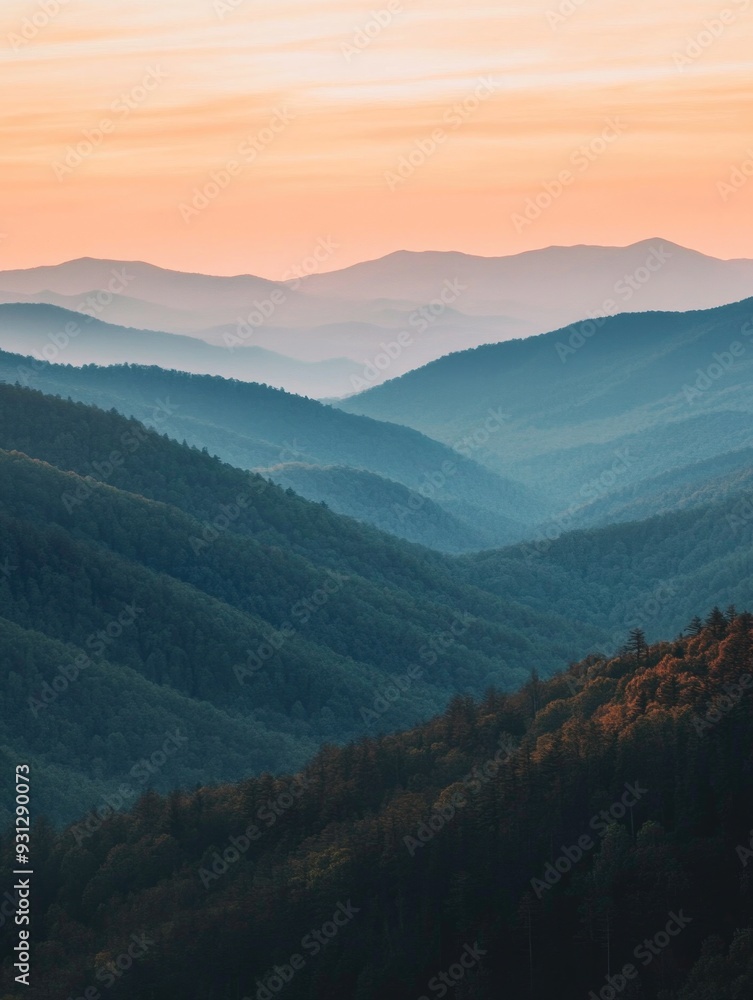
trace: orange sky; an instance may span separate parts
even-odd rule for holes
[[[305,259],[323,238],[339,244],[322,269],[332,269],[399,249],[456,249],[487,255],[512,253],[554,243],[627,243],[657,235],[722,257],[753,256],[753,180],[732,171],[753,157],[753,0],[528,0],[524,3],[446,0],[140,0],[4,0],[0,6],[0,91],[2,103],[0,163],[0,268],[32,266],[86,255],[152,261],[163,266],[216,273],[251,272],[278,278]],[[191,204],[196,192],[207,186],[210,197]]]

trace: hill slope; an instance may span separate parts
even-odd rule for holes
[[[555,526],[558,538],[545,537],[502,550],[479,553],[459,559],[462,576],[500,596],[516,595],[517,600],[534,609],[552,608],[569,621],[588,623],[606,630],[609,636],[605,651],[616,649],[629,630],[640,626],[651,638],[678,633],[698,608],[714,604],[746,606],[753,600],[753,509],[748,488],[719,501],[642,520],[615,524],[596,529],[569,530],[566,522]]]
[[[0,743],[56,771],[43,778],[38,805],[52,813],[65,800],[67,813],[89,800],[92,781],[101,780],[103,795],[132,764],[156,719],[160,731],[183,713],[196,741],[191,752],[158,777],[161,786],[222,779],[301,762],[322,742],[413,722],[441,708],[456,690],[482,691],[491,683],[512,687],[524,681],[533,649],[545,671],[579,648],[585,634],[552,614],[536,614],[456,578],[455,564],[431,551],[403,543],[182,445],[119,415],[3,384],[0,390],[0,603],[3,687],[8,692]],[[398,677],[402,689],[396,703],[372,710]],[[55,772],[61,787],[48,799]]]
[[[474,432],[491,404],[506,413],[505,426],[487,442],[484,462],[530,484],[549,485],[553,513],[689,464],[753,444],[753,384],[753,299],[705,312],[627,314],[596,322],[590,321],[527,340],[487,346],[447,357],[339,404],[347,411],[400,422],[449,443]]]
[[[440,506],[414,490],[369,472],[341,466],[319,466],[290,462],[261,471],[279,484],[309,499],[326,504],[336,512],[360,520],[398,537],[447,552],[462,552],[494,546],[494,533],[486,534],[481,526],[474,528],[449,514]]]
[[[292,392],[321,396],[336,394],[362,367],[346,358],[327,358],[314,362],[300,361],[262,347],[257,343],[234,340],[231,351],[225,343],[215,345],[193,337],[121,326],[52,305],[26,303],[22,304],[0,304],[0,347],[42,360],[59,360],[75,365],[94,363],[102,365],[129,363],[152,365],[199,374],[211,374],[280,386]]]
[[[534,680],[516,695],[489,694],[481,704],[458,697],[443,715],[410,732],[320,752],[300,776],[284,779],[263,778],[163,799],[147,794],[128,815],[86,818],[56,839],[40,826],[36,835],[35,987],[23,996],[77,995],[104,983],[110,997],[198,998],[285,996],[293,1000],[339,997],[406,1000],[429,995],[490,1000],[504,993],[540,1000],[619,995],[647,1000],[741,1000],[753,991],[753,886],[748,875],[750,853],[753,617],[715,613],[698,635],[608,660],[591,659],[545,683]],[[117,960],[135,940],[142,943],[121,975]],[[12,880],[6,852],[2,880]],[[3,943],[6,969],[11,945]]]
[[[133,416],[178,439],[208,450],[241,468],[266,468],[293,461],[322,466],[349,466],[401,484],[440,506],[472,531],[483,530],[488,544],[503,544],[524,537],[544,509],[533,490],[488,470],[477,461],[485,456],[485,441],[500,431],[500,422],[494,414],[486,414],[487,433],[460,446],[461,453],[410,429],[347,414],[336,408],[261,385],[138,366],[84,367],[44,364],[0,351],[0,379],[23,384]],[[409,538],[415,531],[412,508],[410,521],[400,533]],[[447,539],[447,548],[454,548],[454,530]]]

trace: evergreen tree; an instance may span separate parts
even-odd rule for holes
[[[686,629],[687,634],[694,637],[698,635],[703,631],[704,625],[703,620],[697,615],[693,617]]]
[[[637,627],[630,631],[628,640],[626,646],[627,651],[634,656],[638,662],[645,658],[647,647],[645,633],[641,628]]]

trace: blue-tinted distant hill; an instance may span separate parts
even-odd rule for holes
[[[0,351],[0,379],[23,384],[138,418],[176,439],[200,447],[241,468],[268,468],[295,461],[317,466],[337,466],[370,473],[384,480],[380,487],[374,480],[360,497],[354,497],[352,480],[346,484],[342,476],[332,476],[327,489],[330,504],[341,512],[383,527],[386,516],[400,536],[451,551],[499,545],[525,537],[544,510],[534,491],[491,471],[477,461],[485,452],[472,441],[464,455],[409,428],[352,415],[316,401],[259,384],[133,365],[103,367],[44,364]],[[396,483],[417,494],[417,498],[396,499]],[[383,510],[384,504],[404,503],[406,511]],[[320,500],[321,477],[311,496]],[[492,437],[500,423],[489,417]],[[308,495],[304,481],[298,480],[303,495]]]
[[[343,410],[411,426],[448,443],[472,432],[490,406],[498,406],[508,415],[503,431],[488,442],[483,461],[549,493],[552,514],[699,461],[753,445],[753,299],[714,309],[687,313],[639,313],[583,322],[537,337],[481,347],[448,356],[339,404]]]
[[[231,341],[232,351],[226,343],[212,344],[196,337],[117,325],[54,305],[30,303],[0,304],[0,348],[37,358],[77,365],[92,363],[107,365],[122,363],[139,363],[201,374],[206,373],[271,384],[314,396],[324,396],[337,391],[364,367],[342,356],[309,362],[295,359],[261,346],[253,341]]]
[[[366,471],[340,466],[317,466],[299,462],[291,462],[262,471],[278,483],[309,499],[325,503],[335,511],[369,523],[396,536],[444,551],[461,552],[492,547],[493,532],[486,532],[475,518],[476,526],[452,516],[438,504],[401,484]]]

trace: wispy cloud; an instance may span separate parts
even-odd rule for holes
[[[168,0],[155,6],[125,0],[66,0],[55,15],[22,29],[37,9],[29,0],[6,0],[0,11],[0,86],[6,99],[0,131],[0,217],[13,237],[4,244],[4,256],[21,267],[40,262],[39,230],[28,223],[42,208],[46,260],[101,253],[114,257],[147,256],[167,265],[233,272],[251,270],[273,276],[317,234],[334,226],[342,236],[341,264],[402,247],[454,247],[480,253],[514,252],[545,243],[626,242],[656,233],[723,255],[753,255],[745,219],[753,187],[728,204],[718,200],[712,184],[751,145],[753,85],[749,72],[753,19],[750,0],[728,0],[737,17],[680,73],[673,59],[704,32],[704,20],[718,17],[718,4],[687,5],[679,0],[586,0],[561,23],[550,23],[558,0],[500,6],[496,0],[402,0],[400,13],[356,59],[343,60],[341,47],[366,20],[370,10],[354,0],[236,0],[219,14],[211,0]],[[175,179],[201,177],[228,160],[244,137],[257,131],[274,110],[287,104],[296,121],[186,238],[185,227],[174,219]],[[532,233],[511,234],[505,222],[524,193],[547,179],[574,147],[590,138],[609,115],[625,116],[630,133]],[[384,192],[383,173],[404,149],[442,123],[442,115],[486,74],[495,79],[495,92],[415,177],[406,192]],[[130,114],[61,189],[49,166],[65,147],[111,112],[112,104],[158,63],[168,79]]]

